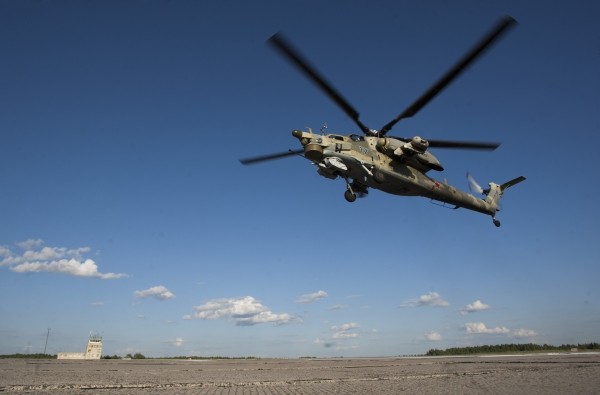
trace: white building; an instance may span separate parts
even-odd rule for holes
[[[66,352],[58,353],[57,359],[68,359],[87,360],[100,359],[102,354],[102,337],[98,335],[90,335],[85,352],[81,353],[73,352]]]

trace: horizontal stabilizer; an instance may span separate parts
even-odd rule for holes
[[[500,188],[502,192],[506,189],[523,181],[527,179],[526,178],[522,176],[520,176],[516,178],[500,185]]]

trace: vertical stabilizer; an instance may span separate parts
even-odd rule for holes
[[[495,209],[493,210],[497,210],[499,201],[502,195],[502,191],[499,185],[492,182],[490,182],[489,185],[489,191],[485,200],[490,205]]]
[[[499,202],[505,190],[525,180],[526,178],[522,176],[513,179],[500,185],[493,183],[494,182],[489,183],[489,191],[485,200],[491,207],[493,207],[494,211],[498,211]],[[493,219],[494,224],[498,227],[500,226],[500,222],[494,216]]]

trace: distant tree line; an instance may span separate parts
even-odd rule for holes
[[[0,358],[4,358],[4,359],[8,358],[39,359],[55,359],[58,357],[55,355],[45,354],[41,353],[33,354],[22,354],[18,353],[16,354],[4,355],[0,355]]]
[[[143,354],[138,352],[132,355],[131,353],[126,354],[125,357],[117,356],[119,355],[115,355],[109,356],[111,355],[106,355],[102,356],[102,359],[146,359],[146,358]]]
[[[258,359],[257,357],[249,356],[237,357],[215,356],[177,356],[173,357],[167,357],[163,359],[174,359],[197,360],[218,359],[226,359],[245,360]]]
[[[133,354],[133,355],[129,353],[125,356],[125,358],[134,359],[146,359],[146,358],[143,354],[138,352],[138,353]]]
[[[246,357],[235,357],[213,356],[206,357],[200,356],[176,356],[174,357],[159,357],[158,359],[196,360],[217,359],[258,359],[255,357],[248,356]],[[102,356],[102,359],[155,359],[153,358],[144,356],[142,353],[137,353],[133,354],[129,353],[124,357],[116,355],[106,355]]]
[[[600,344],[595,342],[590,343],[578,344],[565,344],[558,346],[550,345],[546,344],[540,345],[530,343],[528,344],[511,344],[489,345],[462,347],[449,348],[444,350],[436,349],[431,349],[424,355],[429,356],[439,356],[464,355],[498,353],[515,352],[532,352],[555,351],[569,351],[576,348],[578,351],[587,350],[600,350]]]

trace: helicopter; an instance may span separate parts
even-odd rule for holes
[[[426,175],[430,171],[444,171],[440,161],[430,152],[428,148],[442,148],[484,150],[494,150],[501,144],[497,143],[462,141],[430,140],[417,136],[409,138],[386,135],[399,121],[414,116],[511,27],[517,23],[511,16],[505,16],[465,55],[414,102],[379,130],[371,129],[361,122],[357,111],[290,43],[279,31],[267,40],[282,56],[286,58],[317,86],[352,119],[363,134],[325,134],[325,126],[316,134],[308,127],[306,131],[292,130],[292,136],[298,139],[302,148],[278,153],[240,159],[241,164],[248,165],[298,155],[316,164],[318,174],[329,179],[343,178],[346,184],[344,196],[348,202],[353,202],[359,197],[366,197],[370,188],[401,196],[420,196],[445,204],[452,205],[454,209],[463,208],[490,215],[495,226],[499,228],[501,224],[495,214],[500,211],[499,202],[505,190],[525,180],[525,176],[520,176],[501,184],[490,182],[484,190],[468,172],[467,177],[471,192],[481,194],[482,198],[462,191],[450,185],[445,181],[439,181]]]

